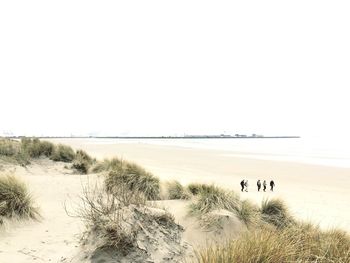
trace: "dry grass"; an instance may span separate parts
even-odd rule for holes
[[[169,199],[186,199],[186,200],[191,198],[191,196],[190,192],[177,181],[171,181],[173,182],[168,182],[166,185]]]
[[[127,162],[124,162],[114,170],[109,172],[105,180],[106,190],[113,193],[117,193],[122,185],[125,185],[130,191],[143,193],[147,200],[158,200],[160,195],[160,184],[159,179],[139,166],[135,164]]]
[[[295,224],[287,226],[286,230],[289,234],[289,238],[299,243],[302,249],[298,253],[301,262],[338,262],[342,263],[346,262],[350,262],[350,236],[344,231],[333,229],[325,231],[321,230],[319,227],[314,225],[310,223],[299,222],[295,222]]]
[[[242,262],[253,263],[258,262],[265,263],[296,262],[308,262],[331,263],[335,262],[340,263],[350,262],[350,238],[346,233],[335,230],[324,232],[313,226],[286,227],[282,229],[278,229],[271,226],[260,226],[260,228],[256,228],[241,235],[238,239],[230,241],[226,244],[218,246],[209,246],[208,248],[198,251],[196,256],[197,262],[204,263],[212,263],[216,262],[229,263]]]
[[[72,166],[72,168],[82,174],[86,174],[88,173],[90,168],[95,161],[93,158],[88,155],[85,151],[81,150],[77,150]]]
[[[38,209],[34,207],[32,198],[25,184],[15,177],[10,175],[0,176],[0,223],[2,220],[2,218],[11,218],[15,217],[22,218],[30,218],[35,219],[39,217]]]
[[[275,230],[263,228],[264,229],[257,229],[243,234],[236,240],[229,241],[228,243],[220,246],[210,246],[204,250],[198,251],[196,256],[197,262],[204,263],[242,263],[240,262],[249,263],[268,263],[294,262],[293,257],[296,252],[297,248],[296,244],[285,235],[276,232]]]
[[[22,138],[21,141],[21,150],[27,154],[30,158],[38,158],[42,156],[46,157],[50,157],[53,154],[55,147],[53,143],[45,141],[40,141],[39,139],[35,138],[34,139],[28,138]]]
[[[80,202],[73,215],[69,213],[67,214],[81,218],[84,221],[89,233],[94,233],[99,236],[102,241],[96,249],[100,249],[112,247],[116,248],[122,251],[126,251],[135,243],[135,229],[131,226],[126,225],[123,216],[123,209],[132,203],[142,204],[141,200],[129,195],[130,193],[126,188],[117,195],[106,192],[101,186],[96,186],[92,188],[84,187]]]
[[[263,200],[261,208],[261,216],[262,220],[266,222],[274,225],[277,227],[285,227],[295,222],[289,212],[287,207],[283,201],[279,199],[270,199],[272,200],[265,199],[267,200]]]
[[[20,142],[15,140],[7,139],[0,139],[0,158],[4,159],[5,161],[10,162],[17,163],[24,166],[30,164],[30,160],[43,157],[49,158],[55,161],[71,162],[75,159],[75,154],[72,148],[68,146],[64,145],[59,145],[57,146],[50,142],[46,141],[42,141],[37,138],[22,138]]]
[[[42,141],[37,138],[22,138],[20,142],[15,140],[4,139],[0,139],[0,157],[7,162],[18,164],[25,166],[29,164],[33,159],[42,158],[40,157],[49,158],[54,161],[59,161],[63,162],[72,163],[71,168],[78,172],[82,174],[87,174],[90,170],[90,169],[96,161],[96,160],[91,157],[83,150],[79,150],[75,152],[70,146],[62,145],[63,144],[56,145],[50,142],[46,141]],[[109,162],[109,166],[113,166],[114,161]]]
[[[20,143],[16,141],[9,139],[0,139],[0,155],[3,156],[14,156],[19,153],[20,149]]]
[[[187,186],[188,191],[193,195],[197,195],[202,191],[208,191],[210,187],[209,185],[196,183],[192,183]]]
[[[203,214],[219,209],[225,209],[232,212],[236,212],[239,208],[240,203],[239,198],[234,192],[223,189],[213,185],[211,185],[201,190],[198,195],[196,200],[190,205],[190,214],[195,215],[199,215]]]
[[[145,207],[146,199],[142,193],[129,190],[125,183],[119,187],[118,193],[111,193],[105,190],[105,188],[97,185],[91,188],[86,186],[83,190],[83,194],[79,203],[73,214],[67,214],[81,218],[85,223],[87,230],[83,240],[87,240],[91,234],[96,246],[95,250],[108,249],[112,249],[123,255],[138,247],[137,238],[138,233],[146,231],[147,227],[156,224],[165,229],[169,227],[177,226],[174,221],[174,217],[170,214],[166,212],[162,213],[149,213],[150,209]]]
[[[236,212],[236,214],[240,220],[244,222],[248,227],[254,225],[258,224],[260,219],[259,207],[253,203],[248,200],[244,200],[242,201],[241,201]]]
[[[210,212],[212,211],[225,210],[233,214],[249,228],[251,228],[259,224],[261,220],[260,209],[254,204],[247,200],[240,200],[239,195],[238,195],[231,191],[223,189],[213,185],[196,185],[194,189],[198,190],[197,195],[195,195],[194,201],[190,204],[188,214],[197,217],[200,226],[210,231],[219,231],[222,227],[222,221],[218,221],[218,217]]]
[[[22,147],[20,142],[10,139],[0,139],[0,158],[7,162],[19,164],[24,166],[30,163],[29,158],[30,160],[30,158],[27,152],[23,151]]]
[[[97,173],[106,171],[110,171],[115,170],[120,167],[123,162],[123,161],[117,158],[113,158],[111,159],[104,159],[103,161],[99,162],[96,163],[92,169],[92,172]]]
[[[196,262],[205,263],[212,263],[216,262],[229,263],[242,262],[253,263],[258,262],[265,263],[294,262],[343,263],[350,262],[350,238],[347,233],[339,230],[335,230],[323,231],[313,224],[298,222],[291,217],[286,206],[281,200],[274,199],[272,200],[266,200],[262,203],[261,214],[262,221],[255,224],[250,224],[251,228],[244,232],[241,236],[222,245],[211,245],[204,249],[197,251],[196,256]],[[248,207],[248,211],[253,210]]]
[[[72,162],[73,161],[75,157],[75,153],[73,149],[69,146],[58,144],[55,148],[51,156],[50,157],[53,161],[70,162]]]

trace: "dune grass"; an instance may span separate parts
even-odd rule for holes
[[[195,197],[189,208],[191,215],[203,215],[215,210],[224,209],[235,213],[242,222],[249,226],[238,238],[221,245],[210,245],[196,252],[195,261],[201,263],[258,262],[263,263],[296,262],[341,263],[350,262],[350,238],[347,233],[336,229],[325,231],[312,224],[296,221],[291,215],[283,201],[278,199],[264,200],[260,209],[252,203],[246,200],[240,200],[238,195],[231,191],[223,189],[213,185],[191,184],[186,188],[178,182],[174,181],[168,185],[169,197],[173,199],[186,199],[189,192]],[[82,173],[87,173],[91,168],[95,172],[108,171],[104,183],[104,187],[91,195],[91,191],[84,191],[81,208],[78,210],[78,214],[94,232],[104,239],[99,248],[110,247],[126,252],[135,245],[135,236],[139,228],[124,219],[129,212],[140,214],[138,221],[146,220],[150,223],[154,222],[163,226],[174,224],[174,217],[169,214],[154,215],[150,218],[135,208],[144,206],[147,200],[159,200],[160,184],[158,179],[138,165],[120,160],[116,158],[97,163],[92,167],[95,162],[88,154],[80,150],[75,153],[71,147],[62,145],[56,145],[35,139],[24,139],[20,142],[6,139],[0,141],[0,157],[25,163],[32,158],[48,157],[56,161],[73,162],[72,167]],[[25,184],[13,176],[0,176],[0,223],[6,218],[38,218],[39,214]]]
[[[260,223],[261,219],[261,216],[259,207],[248,200],[240,200],[239,195],[233,192],[213,185],[196,184],[192,188],[192,192],[196,193],[194,200],[188,207],[188,215],[197,217],[200,226],[206,229],[215,231],[221,228],[221,224],[215,216],[211,215],[211,212],[217,210],[226,210],[232,213],[250,229]],[[197,189],[194,192],[193,189]]]
[[[195,196],[199,194],[200,194],[201,191],[211,191],[209,190],[210,186],[206,184],[194,183],[192,183],[188,185],[187,188],[190,193]]]
[[[206,218],[202,216],[211,212],[211,211],[224,209],[234,213],[247,227],[253,227],[264,222],[281,228],[295,223],[295,221],[289,212],[287,207],[282,200],[277,199],[267,200],[263,200],[262,204],[260,208],[249,200],[240,200],[239,195],[231,191],[212,185],[196,185],[196,191],[198,190],[194,200],[189,207],[189,215],[198,216],[199,220]]]
[[[213,245],[196,252],[196,262],[203,263],[211,263],[218,262],[229,263],[242,262],[253,263],[257,262],[266,263],[295,262],[315,262],[326,263],[337,262],[341,263],[350,262],[350,238],[348,234],[339,230],[323,231],[309,224],[302,223],[302,225],[291,225],[282,229],[274,227],[270,225],[261,226],[252,230],[244,232],[239,238],[230,241],[225,244],[217,246]]]
[[[50,157],[53,154],[55,147],[53,143],[46,141],[42,141],[37,138],[32,139],[30,138],[22,138],[21,141],[21,150],[27,154],[30,158],[38,158],[42,156],[46,157]]]
[[[1,139],[0,137],[0,156],[15,156],[20,150],[20,143],[16,141],[9,139]]]
[[[50,142],[46,141],[42,141],[37,138],[22,138],[21,141],[14,140],[10,139],[0,139],[0,158],[4,159],[5,161],[10,162],[17,163],[24,166],[30,164],[30,160],[44,157],[49,158],[54,161],[71,162],[75,159],[75,153],[73,149],[69,146],[58,144],[60,145],[56,145]]]
[[[88,155],[85,151],[81,150],[77,150],[76,152],[72,166],[72,168],[82,174],[86,174],[88,173],[90,168],[93,164],[95,161],[93,158]]]
[[[123,161],[118,158],[114,157],[116,158],[109,159],[105,159],[102,161],[96,163],[92,168],[92,172],[97,173],[101,172],[114,170],[120,167],[123,162]]]
[[[240,202],[239,200],[239,196],[234,193],[234,192],[227,190],[221,188],[213,185],[210,185],[200,191],[198,195],[196,200],[190,205],[189,210],[190,214],[195,215],[199,215],[204,214],[210,212],[214,210],[223,209],[233,212],[238,211]]]
[[[124,191],[118,191],[118,194],[113,194],[108,192],[102,187],[97,185],[92,188],[88,187],[84,187],[79,206],[75,210],[73,215],[82,219],[86,225],[88,233],[93,233],[101,238],[102,242],[98,245],[97,249],[101,249],[113,247],[123,251],[127,251],[132,246],[135,241],[134,228],[125,224],[125,221],[123,215],[123,209],[132,203],[143,204],[142,199],[136,199],[132,198],[135,193],[131,193],[128,189],[124,189]]]
[[[158,200],[160,197],[160,183],[159,179],[148,172],[141,167],[133,163],[123,161],[118,167],[108,173],[105,180],[105,184],[107,191],[112,192],[118,192],[121,185],[125,185],[131,191],[135,191],[140,192],[144,194],[147,200]]]
[[[302,254],[299,255],[303,262],[350,262],[350,238],[349,234],[344,231],[336,229],[332,229],[324,231],[314,224],[302,222],[295,222],[295,224],[289,225],[286,228],[289,234],[289,238],[294,240],[299,243],[302,248]]]
[[[155,224],[165,229],[170,228],[176,225],[173,216],[167,212],[161,213],[149,213],[150,210],[146,207],[146,200],[144,194],[141,192],[130,190],[127,184],[121,184],[118,191],[113,193],[106,191],[106,187],[97,186],[91,187],[84,187],[79,207],[74,210],[74,215],[84,220],[87,230],[82,240],[88,238],[88,235],[93,235],[93,239],[96,244],[96,250],[112,249],[125,255],[133,249],[138,248],[137,237],[138,233],[146,231],[149,226],[153,228]],[[98,238],[99,242],[96,242],[96,237]]]
[[[50,159],[54,161],[67,162],[71,162],[73,161],[75,157],[75,153],[73,149],[69,146],[58,144],[55,148],[51,156],[50,155]]]
[[[251,227],[242,233],[238,238],[221,245],[210,245],[203,249],[197,251],[195,261],[201,263],[212,263],[216,262],[229,263],[242,262],[253,263],[258,262],[265,263],[294,262],[315,262],[326,263],[339,262],[341,263],[350,262],[350,237],[346,232],[334,229],[325,231],[310,223],[298,222],[291,216],[286,205],[279,199],[263,200],[260,210],[254,206],[247,209],[248,215],[244,215],[243,218],[260,218],[260,220],[254,222],[254,224],[248,223]],[[256,214],[250,215],[251,211],[260,212],[260,217]],[[252,204],[242,201],[243,206],[251,206]]]
[[[33,200],[25,184],[14,176],[10,175],[0,175],[0,223],[2,220],[2,218],[11,218],[15,217],[22,218],[27,218],[37,219],[39,216],[38,210],[33,205]]]
[[[46,157],[50,157],[53,152],[55,147],[52,143],[45,141],[41,141],[35,137],[34,139],[28,138],[22,138],[21,141],[18,141],[10,139],[0,139],[0,156],[8,158],[5,160],[11,161],[11,160],[18,163],[22,165],[26,165],[30,163],[30,159],[35,158]]]
[[[21,146],[21,143],[15,140],[9,139],[0,139],[0,158],[5,161],[11,163],[15,163],[24,166],[30,163],[29,158],[30,160],[28,153],[23,150]]]
[[[180,182],[174,180],[174,181],[169,182],[168,181],[166,185],[169,199],[186,199],[186,200],[191,198],[191,195],[189,191],[183,186],[182,186]]]
[[[236,214],[240,220],[246,224],[246,226],[250,227],[251,225],[255,225],[259,223],[260,219],[259,207],[253,203],[248,200],[242,200],[239,205],[237,211],[236,209]]]
[[[48,158],[54,161],[61,162],[72,163],[71,168],[82,174],[87,174],[92,166],[96,163],[96,159],[94,159],[82,150],[77,150],[76,152],[69,146],[60,144],[56,145],[47,141],[42,141],[37,138],[22,138],[21,141],[6,139],[0,139],[0,157],[7,162],[20,164],[24,166],[28,165],[32,160],[40,158]],[[114,164],[114,158],[107,162],[111,168]],[[105,168],[106,164],[102,163],[101,167]]]
[[[293,240],[290,240],[286,234],[277,232],[275,229],[263,228],[261,229],[255,229],[251,231],[243,233],[238,239],[229,241],[225,244],[217,246],[213,245],[197,252],[196,256],[197,262],[204,263],[214,263],[218,262],[223,263],[238,263],[242,262],[247,263],[257,263],[255,262],[265,263],[296,262],[294,256],[297,250],[298,246]]]
[[[274,225],[277,227],[284,227],[290,224],[294,223],[294,220],[290,214],[287,207],[283,201],[279,199],[272,199],[270,200],[266,199],[262,201],[261,210],[261,216],[262,220],[266,222]]]

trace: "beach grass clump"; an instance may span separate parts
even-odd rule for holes
[[[87,186],[83,187],[83,194],[78,205],[70,215],[79,217],[84,221],[86,228],[82,241],[93,245],[93,253],[98,252],[105,251],[112,254],[117,258],[124,258],[126,262],[133,262],[132,258],[127,255],[136,254],[148,257],[145,253],[145,248],[150,248],[150,251],[159,251],[159,236],[162,236],[162,242],[176,242],[179,236],[179,232],[184,230],[176,224],[173,216],[164,210],[155,208],[147,207],[145,199],[135,198],[135,191],[130,190],[126,184],[121,184],[118,192],[114,193],[106,191],[105,187],[98,186],[92,187]],[[171,245],[169,247],[170,253],[173,253]],[[148,262],[147,258],[141,261]],[[140,196],[144,194],[139,192]]]
[[[23,166],[28,165],[30,162],[30,157],[27,152],[22,149],[21,144],[21,143],[15,140],[9,139],[0,139],[0,158],[7,162],[19,164]]]
[[[21,139],[21,150],[26,153],[27,153],[30,158],[48,157],[49,157],[53,154],[55,147],[53,143],[46,141],[42,141],[37,138],[25,138],[25,137]]]
[[[168,196],[169,199],[185,199],[187,200],[191,198],[191,195],[189,191],[179,182],[174,180],[174,181],[169,182],[166,184],[167,188]]]
[[[284,228],[277,228],[269,224],[257,227],[243,233],[238,238],[221,245],[210,245],[206,248],[196,252],[196,259],[198,263],[231,262],[246,262],[250,263],[261,262],[270,262],[274,263],[285,262],[317,262],[324,263],[339,262],[341,263],[350,262],[350,238],[347,233],[339,230],[322,231],[318,227],[308,223],[297,223],[299,224],[289,225]]]
[[[134,227],[125,223],[125,217],[127,210],[125,210],[130,203],[132,196],[128,199],[121,195],[121,193],[129,194],[129,190],[125,189],[125,191],[119,191],[118,195],[106,192],[104,188],[96,185],[96,186],[92,188],[84,187],[79,206],[74,210],[74,216],[81,218],[84,222],[89,233],[98,236],[102,242],[101,241],[96,249],[115,248],[121,251],[126,251],[131,247],[132,247],[135,241]]]
[[[232,212],[236,212],[239,208],[240,201],[238,196],[232,191],[227,190],[221,188],[214,185],[210,185],[200,191],[196,199],[190,206],[190,214],[197,214],[199,215],[208,213],[214,210],[224,209]]]
[[[111,159],[105,159],[102,161],[96,163],[92,168],[92,172],[97,173],[114,170],[120,167],[123,162],[123,161],[118,158],[115,157]]]
[[[94,161],[94,159],[88,154],[84,151],[82,150],[77,150],[76,153],[75,157],[78,158],[79,158],[86,161],[90,163],[93,163]]]
[[[282,233],[272,228],[260,228],[245,232],[237,239],[229,241],[225,244],[221,245],[210,245],[206,248],[196,252],[196,258],[198,263],[214,263],[218,262],[223,263],[231,263],[235,262],[254,263],[258,262],[265,263],[295,262],[296,257],[295,256],[299,247],[295,241],[289,239],[287,233]]]
[[[332,229],[321,234],[321,238],[319,240],[319,247],[317,255],[318,262],[339,262],[341,263],[350,262],[350,238],[349,234],[342,230]]]
[[[260,211],[262,220],[254,224],[248,223],[251,227],[246,230],[237,238],[230,240],[226,244],[216,245],[210,245],[196,252],[196,261],[200,263],[229,262],[270,262],[274,263],[285,262],[317,262],[324,263],[339,262],[341,263],[350,262],[350,235],[344,231],[333,229],[325,231],[310,223],[299,222],[292,218],[284,202],[278,199],[273,199],[263,201]],[[247,212],[241,212],[247,209],[241,207],[239,214],[245,214],[240,218],[256,218],[256,214],[251,215],[249,212],[258,210],[255,206],[246,201],[242,201],[242,206],[248,206]],[[250,220],[242,220],[246,223]]]
[[[33,200],[29,192],[27,187],[24,183],[14,176],[10,175],[2,175],[0,178],[0,222],[2,221],[1,218],[11,218],[15,217],[22,218],[30,218],[34,219],[38,218],[39,214],[37,208],[35,208],[33,204]]]
[[[313,224],[309,223],[301,222],[295,222],[295,224],[289,226],[284,230],[289,233],[289,238],[299,243],[302,249],[299,253],[298,257],[301,263],[302,262],[350,262],[350,238],[349,234],[344,231],[338,229],[322,230],[317,226]]]
[[[195,196],[199,194],[202,190],[206,191],[207,190],[210,188],[210,185],[197,183],[192,183],[188,185],[187,188],[190,193]]]
[[[290,214],[287,207],[283,201],[279,199],[272,199],[270,200],[266,199],[262,201],[261,210],[261,216],[262,220],[273,225],[277,227],[284,227],[294,222],[294,220]]]
[[[108,173],[105,180],[105,184],[107,191],[112,192],[118,192],[121,185],[126,185],[129,191],[135,191],[143,193],[147,200],[159,200],[160,194],[160,183],[159,179],[148,172],[141,167],[133,163],[124,162],[113,170]]]
[[[94,161],[94,159],[88,155],[85,151],[81,150],[77,150],[75,156],[72,166],[72,168],[82,174],[86,174],[88,173],[90,168]]]
[[[260,219],[259,207],[250,201],[248,200],[242,200],[238,206],[238,209],[236,210],[236,214],[240,220],[246,224],[248,226],[255,225],[259,223]]]
[[[9,157],[17,155],[20,151],[20,146],[19,142],[13,140],[7,139],[0,139],[0,156],[7,156]]]
[[[51,159],[55,161],[60,161],[71,162],[74,157],[74,151],[69,146],[59,145],[57,148],[53,143],[46,141],[42,141],[37,138],[29,138],[23,137],[20,141],[8,139],[0,139],[0,156],[7,161],[17,163],[24,166],[30,164],[31,159],[36,159],[42,157],[46,157]]]
[[[55,148],[51,156],[49,157],[54,161],[67,162],[71,162],[73,161],[75,157],[75,153],[73,149],[69,146],[58,144]]]

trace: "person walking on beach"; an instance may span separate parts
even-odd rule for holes
[[[265,179],[263,182],[263,190],[265,193],[266,190],[267,184]]]
[[[245,184],[244,180],[243,179],[240,183],[241,187],[241,191],[243,192]]]
[[[248,192],[248,180],[246,180],[244,184],[245,188],[245,192]]]
[[[259,180],[258,179],[257,184],[258,191],[260,191],[261,187],[261,181]]]
[[[272,179],[270,182],[271,191],[273,191],[273,189],[275,185],[274,181]]]

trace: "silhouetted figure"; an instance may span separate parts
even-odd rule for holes
[[[241,187],[241,191],[243,192],[245,184],[244,180],[243,179],[240,183]]]
[[[245,188],[245,192],[248,192],[248,180],[246,180],[244,184]]]
[[[270,182],[271,191],[273,191],[273,189],[275,185],[274,181],[272,179]]]
[[[258,179],[257,184],[258,191],[260,191],[261,187],[261,181],[259,180]]]
[[[265,193],[266,190],[267,184],[265,179],[263,182],[263,190]]]

